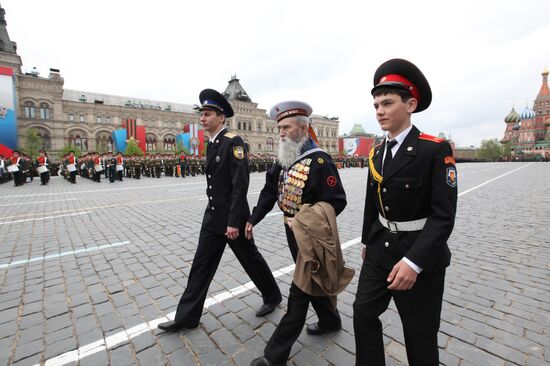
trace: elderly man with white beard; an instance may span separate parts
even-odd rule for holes
[[[317,139],[311,126],[309,117],[313,109],[306,103],[295,101],[286,101],[277,104],[270,110],[270,118],[277,120],[279,133],[278,155],[277,162],[267,172],[265,185],[261,192],[257,205],[247,223],[245,230],[247,237],[252,238],[252,228],[266,216],[277,202],[284,215],[284,223],[288,244],[293,258],[296,263],[298,251],[296,238],[292,230],[292,219],[299,211],[303,204],[315,204],[319,202],[328,202],[333,208],[337,216],[346,206],[346,196],[336,167],[330,155],[318,147]],[[336,305],[336,297],[314,297],[305,293],[293,282],[290,288],[286,313],[264,349],[264,356],[253,361],[252,365],[285,365],[292,346],[303,328],[310,301],[319,319],[318,323],[307,325],[307,333],[311,335],[321,335],[341,329],[341,320]]]

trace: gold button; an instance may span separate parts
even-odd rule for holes
[[[215,206],[214,208],[212,205],[211,210],[215,210]]]
[[[212,189],[212,186],[209,186],[209,189]]]
[[[384,245],[386,248],[389,247],[390,243],[389,245],[389,242],[385,242]]]
[[[409,184],[405,184],[405,188],[408,189],[409,189],[410,185],[409,187]]]
[[[385,206],[384,209],[385,211],[389,211],[391,209],[387,206]]]
[[[384,188],[382,189],[383,193],[386,193],[388,191],[386,190],[388,189]]]

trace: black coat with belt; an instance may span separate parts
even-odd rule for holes
[[[423,134],[414,125],[401,145],[383,177],[378,175],[382,170],[382,162],[385,144],[377,145],[371,153],[370,162],[373,169],[369,169],[362,235],[362,241],[366,246],[366,260],[383,268],[390,269],[405,256],[427,273],[441,270],[449,265],[451,256],[447,241],[453,229],[456,211],[457,197],[456,170],[451,147],[447,141]],[[385,215],[386,219],[399,222],[428,218],[423,228],[419,231],[392,233],[379,222],[379,214]]]
[[[233,134],[224,129],[217,135],[215,140],[210,142],[207,151],[206,173],[207,185],[206,193],[208,198],[208,203],[205,213],[205,219],[209,222],[203,222],[203,226],[208,225],[213,232],[219,234],[224,234],[228,226],[243,229],[247,220],[250,215],[250,211],[247,199],[247,193],[249,185],[249,170],[247,154],[243,139],[239,136]]]

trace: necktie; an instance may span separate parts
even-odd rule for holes
[[[384,174],[386,171],[393,158],[392,153],[392,148],[397,144],[397,140],[390,140],[386,142],[386,155],[383,164],[383,169],[382,173]]]

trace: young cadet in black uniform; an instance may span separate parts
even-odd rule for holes
[[[207,150],[207,188],[206,193],[209,201],[204,214],[198,245],[189,275],[187,286],[180,300],[174,320],[159,324],[159,329],[171,332],[198,327],[208,289],[222,257],[226,244],[228,244],[246,272],[262,294],[264,304],[257,312],[256,316],[264,316],[272,312],[282,300],[281,293],[267,264],[255,245],[254,241],[245,237],[244,228],[250,213],[246,195],[249,187],[249,176],[248,163],[244,143],[241,137],[228,132],[224,127],[225,120],[234,114],[231,106],[221,94],[211,89],[204,89],[199,96],[201,104],[199,110],[201,115],[200,122],[211,138]]]
[[[378,122],[387,135],[383,143],[373,148],[369,157],[369,169],[362,236],[363,250],[363,261],[354,307],[354,325],[356,345],[356,365],[385,365],[385,360],[382,328],[379,317],[387,308],[393,297],[402,322],[409,365],[439,365],[437,337],[439,327],[446,266],[450,264],[451,255],[447,242],[454,225],[457,197],[457,175],[451,147],[447,141],[420,132],[411,122],[411,114],[425,110],[431,104],[431,90],[428,82],[420,70],[410,62],[400,59],[393,59],[382,64],[375,73],[372,93]]]
[[[312,110],[308,104],[296,101],[287,101],[275,105],[270,112],[270,118],[278,120],[279,138],[279,155],[276,163],[266,173],[266,183],[260,194],[259,200],[246,226],[247,236],[252,237],[252,228],[266,216],[277,202],[284,215],[285,230],[289,247],[293,258],[296,263],[298,251],[296,239],[292,230],[292,219],[304,203],[313,204],[323,201],[332,205],[337,216],[347,205],[345,193],[337,169],[330,156],[316,145],[316,137],[309,120]],[[307,295],[293,283],[290,288],[287,313],[281,321],[266,346],[263,357],[254,360],[252,365],[271,365],[286,364],[292,346],[298,337],[304,325],[310,301],[319,318],[319,323],[307,325],[307,332],[312,335],[321,335],[341,329],[341,320],[336,305],[336,297],[315,297]]]

